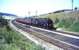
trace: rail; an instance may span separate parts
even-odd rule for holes
[[[64,49],[65,50],[79,50],[79,36],[72,35],[68,34],[66,34],[63,32],[59,32],[47,30],[35,27],[31,26],[27,27],[27,26],[21,24],[21,25],[16,23],[13,21],[12,23],[17,27],[29,33],[34,35],[39,38],[52,44]],[[33,33],[32,34],[32,32],[33,32]]]

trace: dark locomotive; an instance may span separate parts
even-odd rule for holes
[[[25,18],[20,18],[16,19],[17,22],[22,23],[27,25],[32,26],[38,27],[46,29],[55,30],[56,29],[53,25],[53,21],[51,19],[47,18],[36,18],[29,17]]]

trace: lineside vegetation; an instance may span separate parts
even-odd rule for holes
[[[54,20],[55,27],[60,28],[62,28],[62,30],[71,31],[75,32],[79,32],[79,11],[75,11],[71,12],[72,11],[68,12],[64,12],[56,13],[47,14],[39,16],[39,18],[50,18],[53,22]]]
[[[25,37],[19,33],[12,30],[8,25],[8,24],[7,20],[6,20],[2,18],[0,18],[0,50],[45,50],[45,48],[40,47],[42,46],[37,45]],[[5,21],[5,22],[4,23],[4,21]],[[6,24],[5,25],[5,23],[6,23]]]

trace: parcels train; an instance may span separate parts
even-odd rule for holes
[[[17,18],[16,21],[17,22],[27,25],[32,26],[38,27],[46,29],[55,30],[57,28],[55,28],[52,20],[48,18],[37,18],[28,17],[24,18]]]

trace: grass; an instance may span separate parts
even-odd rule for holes
[[[50,18],[53,22],[54,20],[54,23],[55,27],[59,28],[63,28],[65,30],[70,31],[79,32],[79,25],[78,27],[79,23],[79,11],[75,11],[71,12],[67,12],[55,13],[47,14],[42,16],[42,15],[38,17],[41,18]]]
[[[38,45],[37,45],[28,39],[17,32],[16,32],[12,30],[8,27],[4,26],[5,27],[0,27],[0,50],[45,50],[45,49]],[[2,41],[2,42],[1,43],[1,41]]]
[[[3,18],[2,17],[1,15],[0,18],[1,16],[0,21],[0,50],[45,50],[45,49],[38,45],[37,45],[25,37],[19,33],[12,30],[8,25],[8,20],[7,20]]]

